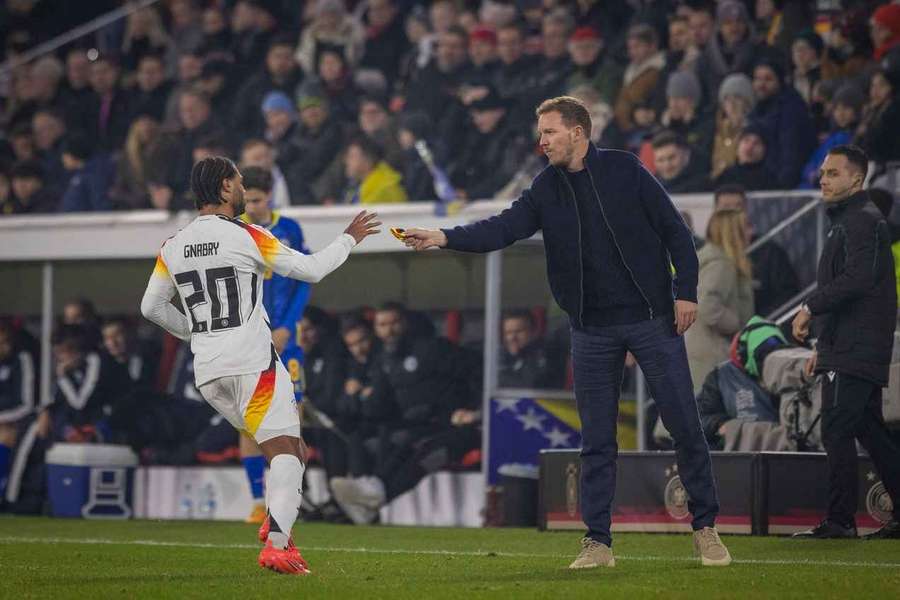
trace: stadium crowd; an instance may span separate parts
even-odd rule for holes
[[[139,209],[177,210],[192,207],[187,182],[192,163],[216,153],[271,170],[276,181],[275,206],[513,197],[542,166],[533,131],[533,109],[540,100],[568,92],[591,106],[594,142],[638,153],[670,193],[710,191],[723,184],[739,184],[748,190],[811,188],[826,149],[852,140],[880,166],[900,158],[900,96],[900,5],[866,0],[808,2],[801,0],[661,0],[534,0],[469,2],[394,0],[288,2],[276,0],[167,0],[140,10],[76,42],[9,71],[0,88],[0,214]],[[0,11],[7,61],[46,37],[79,23],[69,10],[53,11],[49,0],[7,1]]]

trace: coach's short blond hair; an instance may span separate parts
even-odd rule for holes
[[[544,100],[536,110],[537,117],[550,112],[557,112],[561,115],[563,123],[570,128],[577,126],[581,126],[585,133],[585,137],[589,138],[591,134],[592,124],[590,114],[583,102],[576,98],[569,96],[562,96]]]

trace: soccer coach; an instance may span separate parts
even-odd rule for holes
[[[405,243],[419,251],[434,247],[471,252],[488,252],[504,248],[541,230],[546,251],[548,280],[556,302],[568,313],[572,332],[572,351],[576,398],[582,426],[581,511],[588,529],[579,555],[569,568],[613,567],[615,562],[611,549],[611,507],[616,481],[616,425],[619,394],[626,352],[631,351],[644,373],[663,420],[674,439],[679,474],[690,498],[695,549],[705,565],[729,565],[731,558],[714,528],[719,506],[707,443],[702,433],[682,334],[691,326],[697,315],[698,262],[691,233],[662,187],[631,153],[596,149],[590,142],[591,118],[581,101],[565,96],[546,100],[536,110],[541,147],[550,163],[512,205],[498,215],[466,226],[442,230],[406,229]],[[677,276],[673,286],[671,263]]]
[[[887,386],[897,311],[897,298],[894,267],[887,223],[862,186],[867,173],[868,159],[861,148],[844,145],[830,149],[820,169],[820,183],[831,226],[817,269],[817,290],[812,293],[793,320],[793,335],[802,342],[808,336],[811,317],[817,319],[818,337],[816,357],[811,366],[816,372],[825,374],[822,391],[822,435],[829,471],[828,516],[817,526],[793,537],[816,538],[857,538],[854,516],[857,510],[859,489],[856,439],[866,449],[893,503],[893,518],[883,528],[867,537],[879,539],[900,538],[900,451],[884,424],[882,412],[882,387]]]

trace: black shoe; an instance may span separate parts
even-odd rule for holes
[[[847,527],[828,519],[824,519],[820,524],[813,528],[808,530],[797,532],[792,535],[793,538],[818,539],[853,539],[857,538],[857,530],[855,526]]]
[[[900,539],[900,521],[893,519],[878,530],[870,534],[866,535],[863,539],[869,540],[878,539]]]

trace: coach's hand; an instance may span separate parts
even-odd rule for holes
[[[684,300],[675,300],[675,325],[677,335],[683,335],[692,325],[696,319],[698,307],[697,303]]]
[[[377,228],[383,223],[376,221],[377,213],[369,213],[364,210],[357,214],[355,218],[346,229],[345,232],[355,238],[357,244],[367,237],[381,232]]]
[[[435,247],[442,248],[447,245],[447,238],[443,231],[439,230],[434,230],[414,228],[404,230],[404,242],[407,246],[419,251]]]

